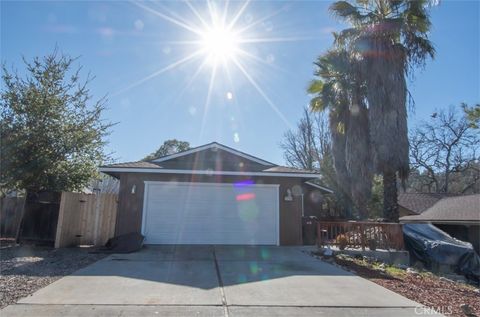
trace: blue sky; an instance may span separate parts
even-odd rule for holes
[[[175,138],[188,141],[194,146],[216,141],[280,164],[285,163],[279,144],[285,131],[296,123],[309,100],[305,90],[314,70],[312,63],[317,56],[329,48],[332,42],[331,32],[343,28],[328,12],[329,1],[251,2],[242,12],[234,26],[235,31],[254,24],[238,37],[238,47],[246,53],[234,55],[241,68],[229,57],[224,63],[217,64],[215,76],[212,81],[212,72],[216,64],[209,60],[197,71],[207,57],[203,53],[175,67],[167,67],[206,47],[195,32],[203,29],[202,23],[185,2],[150,2],[137,4],[123,1],[35,2],[1,1],[1,60],[9,66],[14,65],[21,71],[21,55],[29,59],[49,53],[57,46],[60,50],[73,56],[80,56],[78,63],[83,65],[84,75],[89,71],[96,76],[90,87],[95,99],[107,94],[109,110],[105,114],[105,119],[120,123],[113,128],[108,148],[119,162],[137,160],[153,151],[167,139]],[[431,10],[432,27],[431,38],[437,50],[436,60],[428,62],[425,70],[418,70],[409,87],[416,104],[415,109],[408,114],[410,128],[421,120],[428,120],[430,114],[439,108],[466,102],[471,104],[480,102],[480,65],[479,60],[480,24],[480,4],[476,1],[441,1],[440,5]],[[205,2],[191,2],[199,16],[210,24],[208,7]],[[245,3],[232,1],[228,8],[227,23],[232,21]],[[218,2],[211,5],[223,13],[223,3]],[[166,68],[166,70],[147,80],[141,80]],[[191,30],[184,28],[185,24],[198,25]]]

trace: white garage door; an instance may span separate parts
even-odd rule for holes
[[[142,231],[146,238],[145,243],[152,244],[223,244],[278,245],[278,222],[279,210],[278,185],[258,185],[247,182],[232,184],[172,182],[145,182],[145,190]]]

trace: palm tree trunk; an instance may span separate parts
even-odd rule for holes
[[[398,200],[397,193],[397,183],[396,174],[394,170],[390,169],[384,169],[383,174],[384,208],[383,206],[384,214],[384,218],[389,222],[398,222],[399,220]]]
[[[351,185],[352,181],[347,168],[345,160],[346,159],[345,146],[346,141],[345,128],[347,125],[348,113],[348,109],[340,108],[340,111],[330,111],[330,128],[332,140],[332,151],[335,171],[336,173],[336,181],[339,186],[339,192],[338,196],[345,211],[345,216],[351,220],[352,214]],[[341,130],[340,126],[344,126]]]

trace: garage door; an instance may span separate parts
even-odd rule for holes
[[[279,214],[278,203],[278,185],[260,185],[244,182],[232,184],[172,182],[145,182],[145,192],[142,231],[146,238],[145,242],[151,244],[225,244],[278,245],[278,218]]]

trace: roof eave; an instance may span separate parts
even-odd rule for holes
[[[321,174],[309,173],[296,173],[290,172],[286,173],[276,172],[251,172],[229,171],[221,171],[199,170],[184,170],[174,169],[152,168],[135,168],[113,167],[100,167],[99,171],[107,174],[112,173],[148,173],[171,174],[182,174],[205,175],[219,175],[242,176],[268,176],[289,177],[306,178],[310,179],[319,178]]]
[[[334,193],[334,191],[326,187],[313,183],[307,181],[307,182],[304,183],[306,184],[316,188],[323,190],[330,193]]]
[[[480,220],[449,220],[429,219],[402,219],[403,217],[399,219],[400,223],[422,223],[443,224],[449,224],[468,225],[480,225]]]

